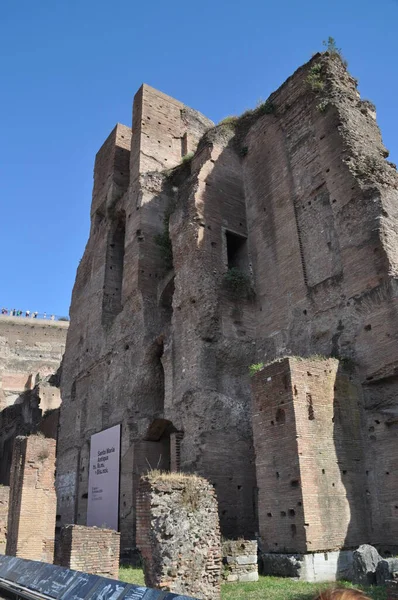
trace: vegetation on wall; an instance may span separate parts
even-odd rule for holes
[[[332,57],[339,57],[342,61],[345,67],[347,67],[348,63],[342,54],[342,50],[341,49],[337,47],[335,39],[329,35],[328,39],[323,41],[323,45],[326,49],[326,52]]]
[[[253,290],[251,282],[250,277],[237,268],[232,266],[224,275],[224,287],[236,298],[247,298],[253,296]]]
[[[255,375],[257,372],[261,371],[264,367],[264,362],[258,362],[260,363],[256,363],[249,366],[249,373],[251,377]]]

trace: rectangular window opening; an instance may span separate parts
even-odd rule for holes
[[[181,156],[183,157],[187,155],[188,153],[188,138],[187,131],[181,138]]]
[[[228,269],[236,268],[243,272],[247,272],[248,270],[247,238],[238,234],[229,231],[225,231],[227,252]]]

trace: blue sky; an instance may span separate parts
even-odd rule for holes
[[[94,155],[116,122],[131,124],[131,106],[134,93],[145,82],[199,110],[216,122],[227,115],[240,113],[265,98],[315,52],[322,49],[322,40],[333,35],[349,63],[349,70],[358,78],[361,95],[375,102],[384,140],[393,162],[398,162],[398,131],[397,108],[398,88],[397,63],[398,0],[287,0],[280,2],[265,0],[203,0],[199,2],[111,0],[2,0],[0,8],[0,254],[1,258],[0,305],[67,315],[77,265],[84,249],[88,233]]]

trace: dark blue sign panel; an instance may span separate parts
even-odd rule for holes
[[[25,568],[29,568],[30,561],[25,560],[14,557],[7,557],[8,559],[2,567],[1,577],[11,582],[16,582],[18,578],[21,574]],[[37,567],[35,561],[35,565],[37,569]]]
[[[118,600],[121,596],[128,584],[117,580],[109,579],[105,578],[101,578],[100,584],[96,587],[94,591],[89,597],[93,599],[100,600]]]
[[[0,554],[0,578],[13,584],[33,591],[55,600],[195,600],[190,597],[137,585],[129,584],[116,580],[80,572],[37,561],[33,561],[7,556]]]
[[[95,597],[92,593],[102,578],[96,575],[92,575],[84,573],[76,572],[76,576],[73,581],[69,588],[60,596],[60,600],[83,600],[87,597]],[[87,595],[90,593],[90,596]]]
[[[57,566],[46,564],[44,568],[39,571],[31,580],[23,584],[25,587],[44,594],[56,599],[60,598],[65,590],[70,587],[75,578],[78,576],[77,572]],[[22,583],[19,579],[18,583]]]
[[[49,565],[45,563],[36,561],[23,561],[19,567],[19,575],[16,581],[17,584],[25,587],[29,587],[29,584],[35,580]]]
[[[123,600],[142,600],[143,597],[148,588],[139,586],[131,585],[127,590],[124,596],[123,595]]]

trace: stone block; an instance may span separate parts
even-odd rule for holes
[[[237,556],[235,557],[235,561],[237,565],[249,565],[253,564],[257,565],[257,555],[249,555],[247,556]]]
[[[137,498],[137,544],[143,559],[146,586],[164,589],[180,594],[208,600],[218,600],[220,592],[221,556],[221,543],[218,516],[218,508],[213,486],[202,477],[178,473],[165,474],[155,473],[142,477]]]
[[[331,551],[333,552],[300,554],[279,554],[265,553],[261,554],[262,574],[267,575],[295,578],[305,581],[312,582],[334,581],[342,579],[348,580],[352,579],[352,551]]]
[[[239,576],[239,582],[249,582],[258,581],[259,578],[257,570],[255,572],[241,573]]]
[[[363,544],[356,549],[353,553],[353,581],[358,584],[365,585],[372,585],[376,584],[376,573],[377,567],[382,558],[373,546],[367,544]]]

